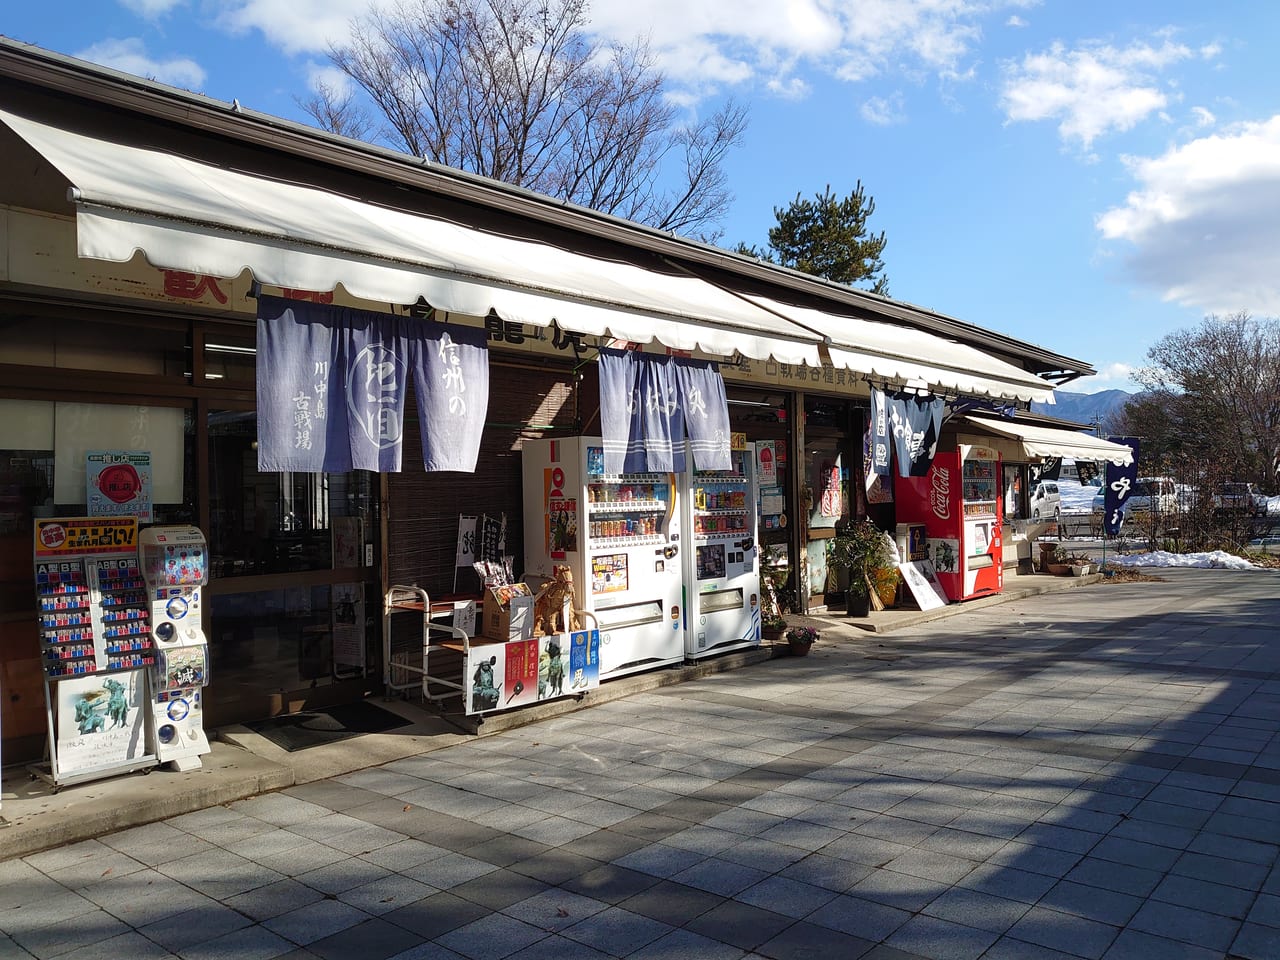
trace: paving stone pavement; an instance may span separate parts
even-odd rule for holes
[[[0,958],[287,958],[442,960],[827,958],[973,960],[1280,958],[1280,573],[1173,570],[1162,583],[1107,584],[993,606],[890,634],[819,643],[814,652],[654,691],[421,755],[0,863]]]

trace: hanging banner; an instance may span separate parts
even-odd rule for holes
[[[890,476],[891,442],[889,430],[888,398],[883,390],[872,386],[871,396],[870,441],[869,445],[870,455],[868,477],[875,476]],[[868,478],[868,490],[872,483]]]
[[[1045,457],[1039,468],[1039,475],[1036,480],[1043,480],[1058,481],[1060,478],[1062,463],[1062,457]]]
[[[940,433],[944,402],[941,398],[925,397],[904,393],[895,393],[887,397],[889,428],[892,435],[895,454],[898,460],[898,474],[903,477],[926,476],[935,456]]]
[[[888,462],[888,448],[886,436],[883,446],[886,458],[883,473],[879,472],[875,460],[876,453],[875,424],[874,420],[869,420],[863,434],[863,452],[864,486],[867,504],[880,504],[893,502],[893,479]]]
[[[1099,463],[1092,461],[1080,461],[1075,461],[1078,481],[1083,486],[1091,485],[1093,480],[1097,478],[1101,472]]]
[[[723,381],[716,363],[669,356],[653,356],[631,351],[601,349],[599,358],[601,422],[605,472],[609,474],[649,472],[682,472],[685,468],[685,444],[687,438],[697,470],[731,470],[729,416]]]
[[[1139,439],[1134,437],[1108,437],[1109,441],[1130,447],[1133,454],[1132,462],[1127,465],[1118,465],[1108,461],[1105,468],[1103,529],[1106,536],[1116,536],[1121,529],[1125,504],[1133,492],[1133,487],[1137,477],[1139,458]]]
[[[488,351],[485,331],[419,319],[265,296],[258,299],[257,348],[258,463],[260,472],[345,472],[355,468],[387,473],[400,471],[407,388],[412,377],[420,422],[425,470],[474,472],[488,403]]]

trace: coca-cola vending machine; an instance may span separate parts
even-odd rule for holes
[[[937,452],[928,474],[922,477],[898,478],[898,521],[925,524],[928,558],[934,566],[940,582],[952,602],[1001,593],[1003,581],[1001,537],[1002,512],[999,494],[1000,460],[998,452],[984,446],[960,444],[957,450]]]

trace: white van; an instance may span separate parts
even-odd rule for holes
[[[1052,519],[1056,522],[1060,520],[1061,514],[1061,497],[1057,481],[1041,481],[1036,484],[1031,493],[1029,505],[1030,516],[1032,520]]]

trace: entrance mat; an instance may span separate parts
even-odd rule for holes
[[[377,733],[413,724],[410,720],[366,701],[361,701],[244,724],[249,728],[289,752],[340,741],[365,733]]]

